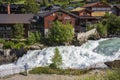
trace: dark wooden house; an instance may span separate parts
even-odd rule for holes
[[[47,36],[49,31],[50,30],[48,29],[52,27],[52,23],[57,20],[63,22],[61,23],[66,24],[66,22],[68,22],[74,26],[75,28],[76,24],[75,25],[76,20],[80,19],[78,18],[80,17],[73,14],[62,9],[54,9],[52,10],[44,11],[39,13],[38,15],[34,16],[33,22],[34,26],[33,28],[32,26],[32,30],[37,30],[39,27],[39,29],[45,37],[46,36]]]
[[[115,6],[114,4],[112,10],[113,14],[114,14],[118,16],[120,16],[120,4],[116,4]]]
[[[86,26],[88,26],[97,22],[100,18],[98,17],[94,17],[90,14],[92,14],[92,11],[85,8],[79,8],[81,7],[71,10],[72,13],[80,17],[81,18],[77,20],[76,23],[76,29],[77,31],[75,32],[85,32],[86,30]]]
[[[12,38],[13,36],[12,32],[13,34],[13,26],[18,23],[24,24],[25,36],[26,37],[28,37],[28,33],[31,22],[30,20],[33,18],[33,14],[0,14],[0,38]]]
[[[85,8],[92,11],[91,15],[93,16],[97,16],[102,17],[104,16],[106,12],[111,13],[112,13],[112,10],[110,5],[106,3],[102,2],[94,2],[96,3],[85,4],[87,5],[83,6]]]
[[[24,13],[25,5],[21,4],[0,4],[0,14],[8,14],[8,9],[10,9],[9,13],[10,12],[12,14],[19,14]]]

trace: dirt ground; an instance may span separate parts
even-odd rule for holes
[[[89,73],[82,75],[78,76],[68,75],[63,75],[49,74],[43,74],[39,75],[35,74],[30,74],[27,76],[23,76],[25,75],[18,74],[4,78],[1,78],[0,80],[84,80],[86,77],[94,75],[96,76],[99,75],[103,75],[107,72],[100,70],[93,70],[95,71],[90,71]]]

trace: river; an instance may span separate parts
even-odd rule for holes
[[[56,47],[58,48],[60,53],[62,57],[62,65],[60,67],[64,69],[69,68],[83,69],[89,67],[102,67],[100,68],[108,67],[103,63],[108,61],[119,60],[120,58],[120,38],[106,38],[108,39],[104,39],[96,40],[97,41],[90,40],[81,46],[61,46],[51,47],[45,48],[41,50],[31,50],[27,52],[27,54],[20,58],[18,60],[16,63],[14,63],[3,65],[0,66],[0,76],[4,76],[17,73],[24,71],[24,64],[27,63],[28,63],[30,69],[40,66],[47,66],[53,62],[51,60],[54,55],[54,52]]]

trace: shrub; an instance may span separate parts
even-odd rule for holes
[[[34,34],[36,42],[36,43],[40,43],[41,37],[41,33],[37,31],[34,33]]]
[[[17,49],[19,49],[25,46],[25,43],[21,42],[20,42],[16,44],[15,44],[14,48]]]
[[[6,49],[10,49],[14,47],[14,43],[10,41],[6,41],[5,43],[4,41],[3,48]]]
[[[35,37],[33,32],[30,32],[28,37],[27,40],[27,44],[34,44],[36,42]]]
[[[4,43],[6,41],[4,39],[0,39],[0,43]]]

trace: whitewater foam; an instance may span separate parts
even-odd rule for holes
[[[81,46],[57,46],[62,57],[62,65],[60,67],[64,69],[67,68],[74,68],[81,69],[89,67],[95,65],[93,64],[98,64],[96,65],[93,67],[106,67],[106,65],[102,64],[107,61],[112,61],[118,59],[120,59],[120,47],[119,47],[120,39],[115,39],[117,40],[116,45],[114,45],[112,44],[108,45],[108,43],[105,44],[105,46],[104,45],[100,46],[102,43],[100,43],[108,40],[110,39],[101,39],[103,40],[93,41],[89,41],[84,44]],[[0,76],[3,76],[11,74],[18,73],[24,71],[24,64],[27,63],[28,63],[30,69],[35,68],[33,67],[43,66],[47,66],[53,62],[51,60],[54,55],[54,51],[56,47],[47,47],[49,48],[45,48],[42,50],[31,50],[27,52],[27,54],[20,58],[18,60],[16,63],[13,63],[5,65],[1,65],[0,68]],[[111,52],[114,54],[110,55],[104,55],[102,51],[105,51],[100,48],[102,48],[111,46],[110,47],[110,49],[114,48],[114,47],[115,46],[117,45],[119,48],[117,48],[118,49],[117,52]],[[7,74],[6,71],[4,73],[4,69],[5,70],[7,70]],[[116,51],[116,48],[116,47],[115,48],[115,50],[112,51]],[[99,53],[100,51],[102,53]],[[97,48],[100,47],[99,49]],[[115,41],[114,39],[113,41]],[[112,48],[111,47],[112,46],[113,46]],[[98,50],[99,52],[97,52]],[[97,63],[101,63],[99,64]],[[107,49],[106,50],[107,52]]]

